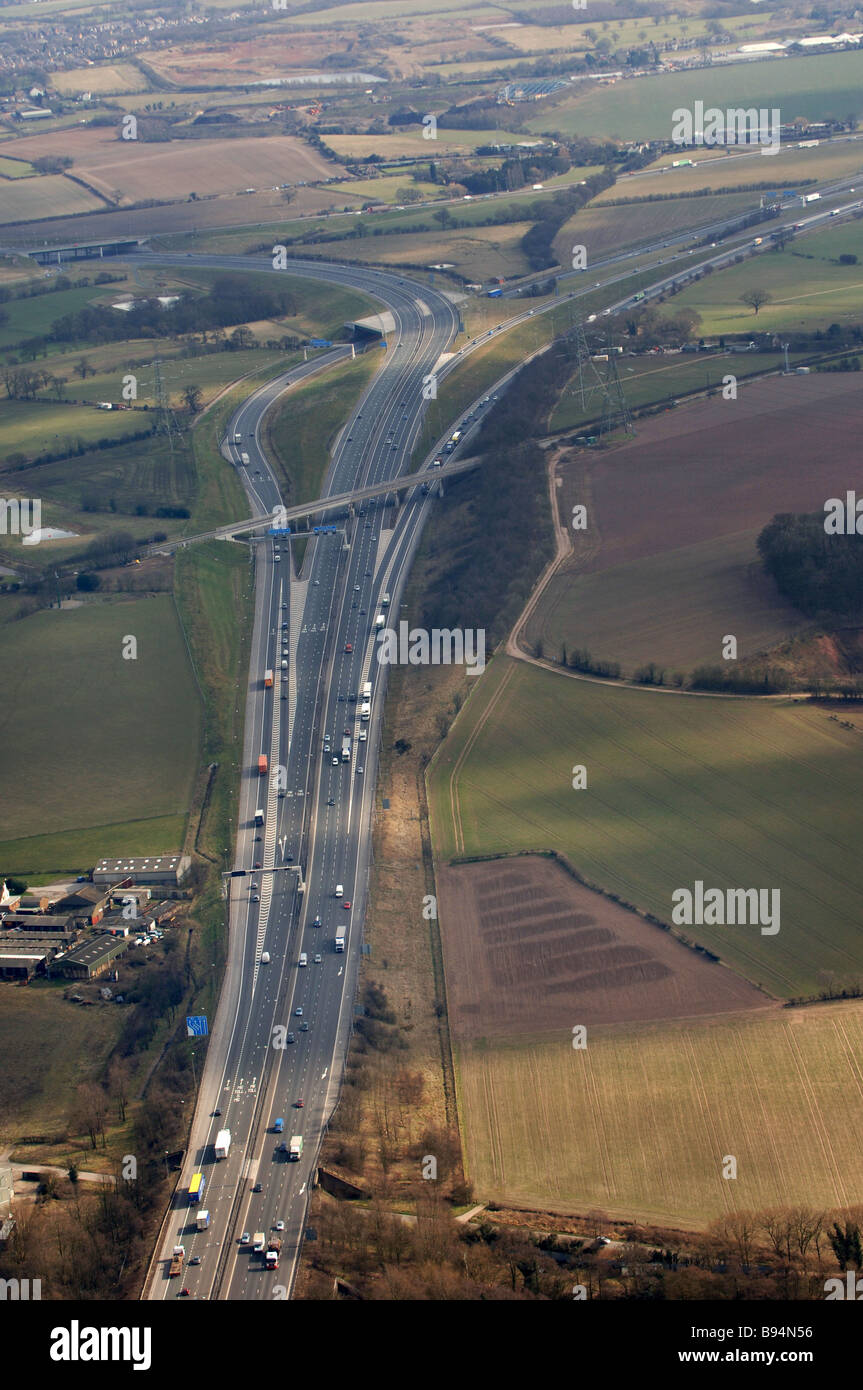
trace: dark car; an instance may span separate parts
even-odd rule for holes
[[[216,1108],[212,1113],[213,1117],[220,1117],[222,1113],[221,1108]]]
[[[261,1193],[263,1190],[263,1184],[260,1182],[258,1182],[253,1185],[252,1192],[255,1193]]]
[[[287,1043],[291,1044],[295,1043],[295,1036],[293,1032],[288,1032],[286,1039]]]

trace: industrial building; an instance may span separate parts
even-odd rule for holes
[[[97,977],[109,966],[114,959],[128,949],[129,943],[128,938],[105,933],[87,941],[52,961],[48,971],[51,976],[85,980]]]
[[[180,885],[191,865],[191,857],[177,852],[160,855],[139,857],[103,858],[97,862],[92,875],[94,885],[109,885],[130,880],[136,885],[165,884]]]

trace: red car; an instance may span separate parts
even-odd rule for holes
[[[345,653],[352,653],[353,648],[351,642],[346,642],[344,649]]]
[[[345,910],[350,910],[351,906],[351,902],[346,900],[342,903]]]
[[[295,1108],[304,1108],[304,1102],[303,1098],[298,1098],[295,1103]]]

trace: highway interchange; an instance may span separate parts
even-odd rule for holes
[[[235,866],[247,874],[227,879],[230,924],[229,958],[181,1180],[161,1234],[143,1296],[156,1299],[174,1298],[182,1287],[198,1298],[259,1299],[290,1296],[302,1243],[312,1179],[322,1138],[337,1098],[351,1027],[369,875],[372,808],[386,671],[374,658],[374,623],[383,593],[390,593],[389,624],[397,622],[400,596],[432,499],[413,487],[397,510],[381,498],[367,499],[331,533],[311,541],[300,578],[294,578],[289,542],[267,537],[254,541],[256,580]],[[446,355],[458,328],[457,311],[444,295],[391,273],[289,260],[287,272],[371,291],[394,316],[385,361],[340,434],[321,495],[346,497],[406,473],[418,437],[424,409],[423,381],[434,368],[441,377],[494,334],[560,303],[525,310],[455,354]],[[245,399],[228,424],[226,454],[239,471],[255,517],[271,516],[282,500],[260,437],[264,412],[282,391],[345,355],[339,350],[294,368]],[[274,1275],[240,1238],[243,1232],[268,1231],[284,1221],[281,1268]],[[186,1194],[193,1171],[205,1173],[209,1229],[198,1234]],[[158,256],[159,262],[260,270],[250,257]],[[708,259],[719,266],[753,241],[752,229]],[[229,1159],[217,1163],[211,1144],[223,1126],[233,1133]],[[183,1243],[187,1263],[179,1280],[166,1277],[170,1250]],[[278,1144],[302,1133],[305,1147],[300,1162],[289,1162]],[[365,681],[373,683],[371,719],[361,725],[358,696]],[[677,268],[655,280],[645,297],[659,296],[681,273]],[[808,231],[827,220],[829,208],[798,217]],[[347,926],[347,950],[336,954],[333,941],[337,924]],[[344,733],[353,740],[350,763],[339,758]],[[256,763],[261,753],[268,757],[269,775],[260,777]],[[274,687],[264,688],[264,670],[276,671]],[[848,217],[862,205],[857,201],[840,209]],[[276,1117],[284,1119],[284,1134],[272,1132]],[[629,293],[610,310],[635,303]],[[256,809],[264,810],[264,825],[255,826]],[[845,192],[847,180],[825,192]],[[505,389],[511,371],[492,390]],[[476,416],[478,400],[463,413]]]

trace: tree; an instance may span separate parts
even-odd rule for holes
[[[94,374],[87,359],[82,356],[76,364],[75,369],[76,373],[84,380],[89,375]]]
[[[201,407],[202,395],[201,388],[195,384],[191,383],[184,388],[182,393],[185,406],[188,411],[191,415],[197,414]]]
[[[90,572],[82,571],[76,576],[76,586],[79,591],[84,592],[92,592],[99,589],[101,582],[98,575]]]
[[[442,208],[435,211],[433,215],[443,230],[452,223],[452,216],[448,209]]]
[[[749,307],[753,307],[756,317],[762,305],[772,302],[772,295],[764,289],[760,288],[753,288],[744,292],[740,297],[740,301]]]

